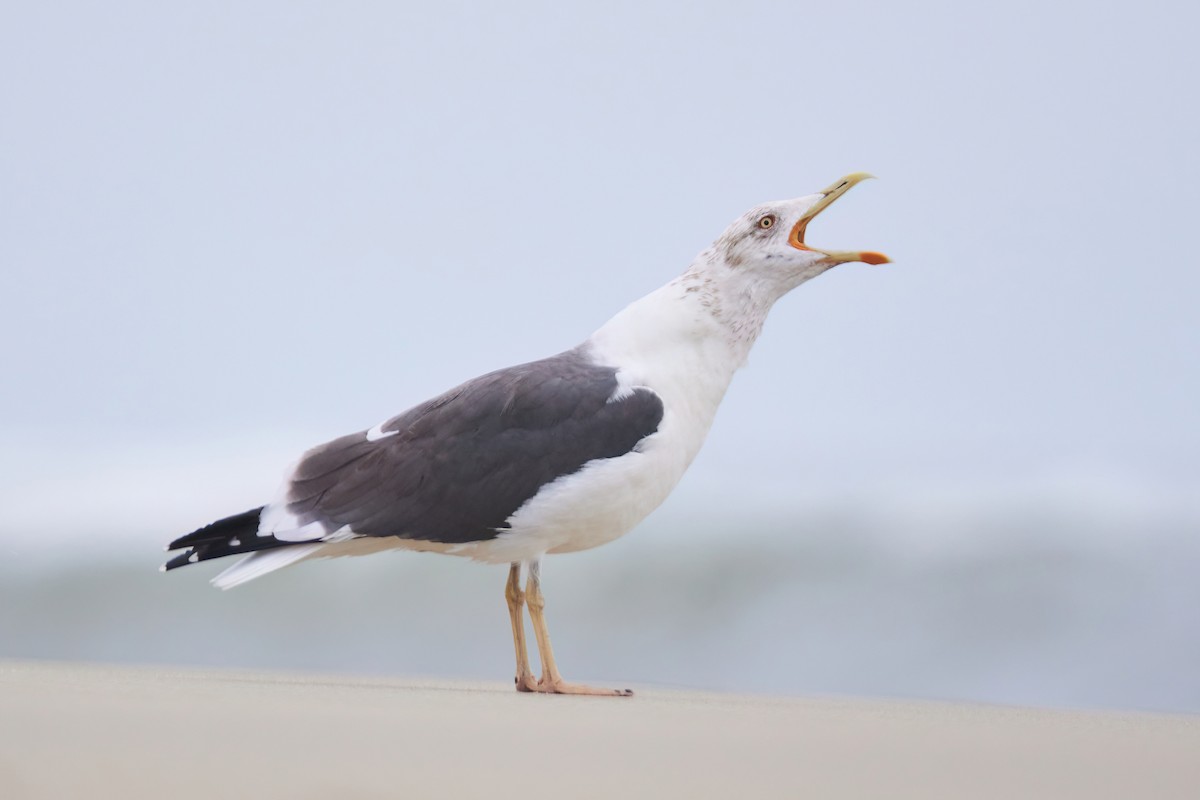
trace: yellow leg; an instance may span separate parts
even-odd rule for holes
[[[537,683],[530,668],[526,646],[523,609],[526,595],[520,589],[521,562],[514,562],[511,566],[505,592],[511,619],[516,657],[516,671],[515,684],[518,692],[537,692]]]
[[[542,668],[542,675],[536,686],[536,691],[544,693],[609,696],[630,696],[634,693],[630,690],[603,689],[565,682],[558,672],[544,616],[545,601],[540,588],[540,560],[529,561],[529,575],[526,586],[526,598],[532,623],[537,641]]]

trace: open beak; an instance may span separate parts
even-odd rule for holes
[[[793,227],[789,235],[789,244],[798,249],[821,253],[836,262],[862,262],[870,264],[879,264],[890,263],[890,259],[882,253],[871,251],[841,251],[825,250],[808,246],[804,241],[805,233],[808,223],[856,184],[873,176],[864,172],[857,172],[846,176],[820,192],[822,196]]]

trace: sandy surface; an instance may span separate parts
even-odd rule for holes
[[[914,702],[756,697],[646,690],[630,700],[519,695],[505,685],[0,661],[0,798],[252,797],[256,798],[537,797],[612,797],[1063,798],[1200,797],[1200,717],[1036,710]]]

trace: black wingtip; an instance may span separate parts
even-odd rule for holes
[[[296,544],[288,541],[281,541],[270,535],[259,535],[259,527],[263,506],[243,513],[222,519],[173,541],[168,547],[168,551],[181,550],[163,565],[163,571],[170,571],[187,565],[224,557],[289,546]]]
[[[160,571],[167,572],[187,565],[191,563],[196,563],[199,559],[197,554],[191,547],[184,551],[184,552],[177,554],[160,567]]]
[[[176,539],[167,546],[167,552],[216,540],[223,540],[233,536],[247,536],[257,532],[261,513],[265,507],[259,507],[242,513],[221,519]]]

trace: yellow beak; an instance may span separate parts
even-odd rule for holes
[[[818,249],[805,244],[804,237],[808,223],[851,188],[862,181],[874,177],[866,172],[856,172],[846,176],[820,192],[822,196],[793,227],[789,237],[789,244],[801,250],[808,250],[820,253],[837,262],[862,262],[870,264],[883,264],[891,261],[885,254],[872,251],[838,251]]]

